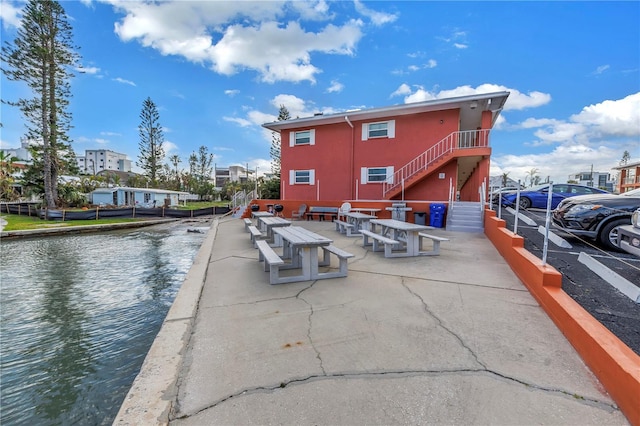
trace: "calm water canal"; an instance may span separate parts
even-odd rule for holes
[[[125,231],[23,240],[2,241],[0,245],[0,340],[1,396],[0,425],[94,425],[111,424],[153,341],[208,230],[209,222],[203,220],[198,223],[164,225]],[[187,232],[189,228],[203,233]]]

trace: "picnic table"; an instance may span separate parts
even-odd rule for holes
[[[352,208],[351,211],[356,212],[361,212],[359,213],[366,212],[371,215],[376,215],[374,214],[381,211],[381,209],[377,208],[370,208],[362,207],[358,207],[356,208]]]
[[[274,243],[274,236],[273,232],[274,228],[283,227],[287,227],[291,225],[291,221],[285,219],[280,217],[270,216],[260,216],[258,220],[260,230],[266,234],[266,239]]]
[[[272,284],[277,283],[278,284],[292,282],[343,277],[347,275],[346,258],[354,256],[332,246],[333,240],[298,226],[290,226],[286,227],[273,228],[273,232],[278,246],[282,246],[283,253],[281,257],[284,259],[292,259],[290,264],[279,265],[279,269],[302,269],[301,275],[279,277],[275,277]],[[329,253],[336,254],[341,260],[341,266],[339,271],[329,272],[319,272],[319,266],[329,266]],[[323,248],[324,256],[323,261],[319,261],[318,256],[318,248]]]
[[[344,213],[347,223],[353,225],[352,233],[358,234],[361,229],[369,230],[369,221],[378,217],[372,215],[366,214],[359,212],[349,211]]]
[[[272,217],[274,216],[273,213],[268,212],[264,211],[255,211],[257,212],[252,212],[252,217],[255,218],[268,217]]]
[[[400,221],[393,219],[372,219],[369,221],[370,227],[369,231],[363,231],[363,244],[368,245],[368,237],[376,238],[377,235],[388,241],[382,241],[385,243],[385,257],[409,257],[429,254],[429,252],[420,252],[420,232],[434,228],[430,226],[422,225]],[[381,232],[377,232],[379,226]]]

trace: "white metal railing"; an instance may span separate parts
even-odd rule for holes
[[[439,159],[455,150],[483,147],[489,147],[489,135],[490,129],[479,129],[481,130],[461,131],[453,132],[421,154],[399,169],[383,183],[383,195],[387,195],[390,192],[396,190],[402,185],[404,181],[427,169],[432,164]]]

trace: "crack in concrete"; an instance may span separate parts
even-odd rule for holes
[[[484,368],[478,369],[465,368],[461,369],[438,369],[416,370],[394,370],[373,372],[351,373],[335,373],[309,376],[287,380],[275,385],[247,388],[219,399],[191,414],[185,414],[178,416],[174,416],[172,420],[183,420],[197,415],[205,411],[216,407],[234,398],[242,396],[265,392],[271,392],[291,386],[307,384],[316,381],[342,379],[381,378],[381,379],[406,378],[439,375],[480,374],[509,381],[527,388],[558,396],[569,398],[576,402],[611,412],[619,412],[619,408],[614,404],[597,399],[588,397],[562,389],[541,386],[519,379],[507,376],[499,372]]]
[[[426,314],[430,316],[435,319],[439,326],[450,334],[457,339],[461,346],[467,350],[473,357],[478,364],[482,366],[485,370],[487,369],[486,365],[480,361],[477,355],[464,341],[459,335],[449,328],[445,326],[442,320],[429,308],[427,304],[421,296],[413,291],[408,286],[405,281],[405,277],[401,277],[401,283],[404,288],[412,295],[418,299],[421,303]]]
[[[500,290],[524,293],[528,293],[528,290],[523,286],[519,288],[513,288],[499,287],[483,284],[477,284],[465,282],[454,281],[428,278],[424,278],[417,276],[406,276],[406,278],[437,283],[448,284],[453,284],[462,286],[466,286],[484,289]],[[399,277],[399,274],[395,273],[387,273],[380,271],[361,270],[352,268],[350,262],[349,267],[349,272],[355,272],[379,276]]]
[[[316,357],[319,362],[319,366],[322,371],[323,375],[328,375],[324,367],[323,360],[321,356],[321,353],[316,346],[313,340],[312,335],[312,324],[313,326],[312,318],[314,313],[313,304],[312,304],[302,297],[299,297],[299,299],[306,303],[309,307],[310,311],[308,317],[308,324],[307,337],[309,341],[311,346],[316,353]],[[312,285],[316,283],[318,281],[314,281]],[[299,295],[303,292],[301,291]]]

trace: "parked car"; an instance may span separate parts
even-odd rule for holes
[[[561,201],[569,197],[591,194],[609,194],[609,192],[597,188],[574,184],[554,184],[552,192],[551,209],[555,209]],[[547,205],[548,193],[549,184],[545,184],[520,191],[520,208],[525,209],[532,208],[539,208],[546,209]],[[503,200],[503,205],[515,205],[517,197],[517,192],[505,194],[502,198]]]
[[[577,196],[569,198],[561,202],[553,212],[553,225],[572,234],[588,237],[595,240],[603,247],[610,250],[618,250],[618,232],[620,227],[629,224],[633,212],[640,208],[640,188],[619,195],[611,194],[600,194]]]
[[[640,207],[632,214],[631,225],[620,226],[618,230],[618,247],[625,251],[634,255],[640,257]]]
[[[514,193],[516,192],[518,188],[516,187],[505,187],[494,190],[491,194],[491,199],[494,204],[497,204],[499,199],[504,196],[508,194]]]

